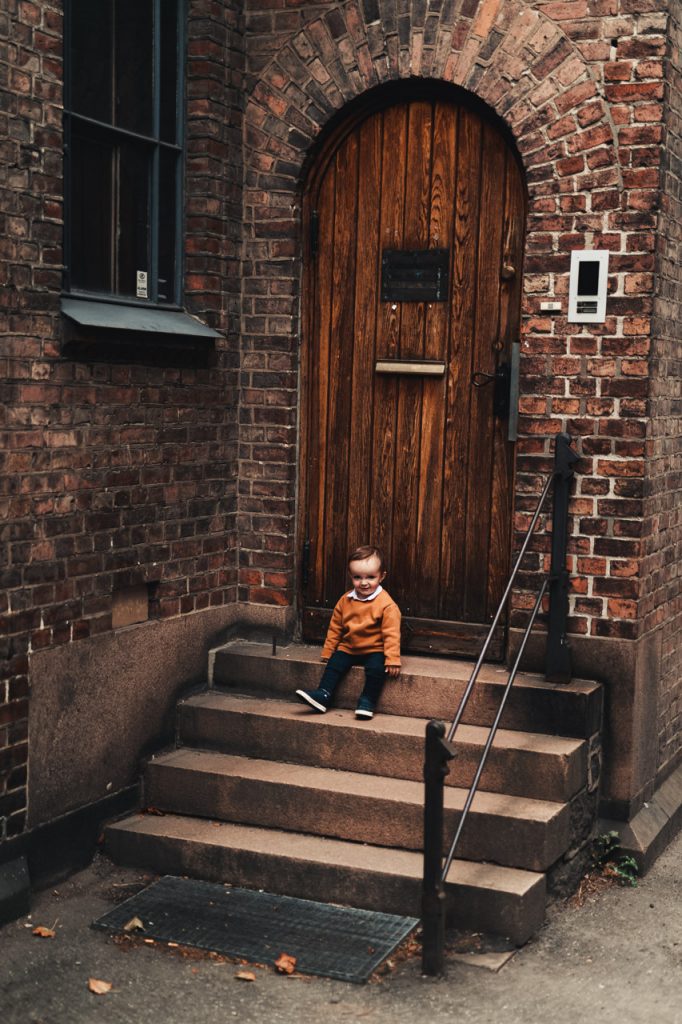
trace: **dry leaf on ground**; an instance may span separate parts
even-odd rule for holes
[[[245,971],[239,971],[234,976],[236,980],[240,980],[244,981],[255,982],[257,978],[253,972]]]
[[[278,971],[285,974],[291,974],[295,971],[296,963],[296,959],[297,958],[285,953],[281,953],[277,960],[274,963]]]
[[[100,979],[92,978],[88,978],[88,988],[92,993],[100,995],[108,993],[112,988],[112,983]]]
[[[144,925],[142,921],[138,916],[133,916],[123,927],[123,931],[127,933],[136,930],[144,930]]]
[[[54,938],[56,935],[55,929],[44,926],[38,926],[33,929],[32,934],[39,937],[48,938]]]

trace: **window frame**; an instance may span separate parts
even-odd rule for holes
[[[186,147],[185,86],[186,51],[186,0],[177,0],[177,58],[175,82],[175,142],[168,142],[160,138],[161,79],[159,54],[161,38],[160,10],[164,0],[152,0],[153,21],[152,86],[152,135],[146,135],[75,112],[72,108],[72,82],[74,70],[71,59],[71,29],[73,22],[72,0],[65,0],[64,5],[64,239],[63,295],[71,297],[118,304],[177,310],[182,309],[184,268],[184,180]],[[112,290],[94,291],[74,286],[72,282],[72,176],[71,155],[74,124],[93,137],[107,137],[116,145],[129,141],[132,145],[151,149],[149,192],[149,239],[148,298],[139,298],[134,295],[122,295]],[[177,211],[174,246],[174,280],[169,283],[173,293],[170,297],[159,299],[160,167],[162,150],[175,154],[176,163],[175,202]],[[112,229],[120,223],[112,218]]]

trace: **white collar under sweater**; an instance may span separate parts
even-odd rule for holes
[[[371,594],[366,597],[362,597],[356,593],[355,587],[351,592],[350,591],[347,595],[349,598],[363,602],[367,602],[372,600],[378,596],[383,590],[381,583]]]

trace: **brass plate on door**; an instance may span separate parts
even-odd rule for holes
[[[427,376],[441,376],[445,374],[446,365],[444,361],[426,360],[410,360],[387,359],[375,361],[375,373],[388,374],[414,375]]]

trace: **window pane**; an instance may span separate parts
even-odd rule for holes
[[[118,275],[116,292],[120,295],[135,297],[137,293],[137,272],[149,272],[150,233],[149,228],[150,215],[149,206],[149,195],[151,152],[146,146],[122,144],[119,153],[119,226],[117,267]],[[139,298],[152,298],[150,283],[147,294]]]
[[[112,286],[112,190],[113,150],[111,145],[104,141],[84,138],[74,132],[71,141],[70,182],[71,192],[69,205],[71,212],[71,264],[70,269],[71,287],[91,291],[110,291]]]
[[[165,141],[176,142],[176,98],[178,57],[177,0],[164,0],[160,6],[160,31],[161,43],[160,66],[160,137]]]
[[[113,0],[72,0],[70,21],[71,43],[69,59],[71,70],[71,103],[73,112],[108,123],[112,122],[112,94]]]
[[[159,252],[158,257],[159,279],[159,300],[171,302],[175,300],[176,245],[176,230],[178,215],[176,204],[176,189],[178,158],[176,154],[162,149],[160,153],[159,184]]]
[[[153,19],[152,0],[116,0],[115,31],[116,44],[115,69],[116,124],[128,130],[150,135],[153,129]]]

